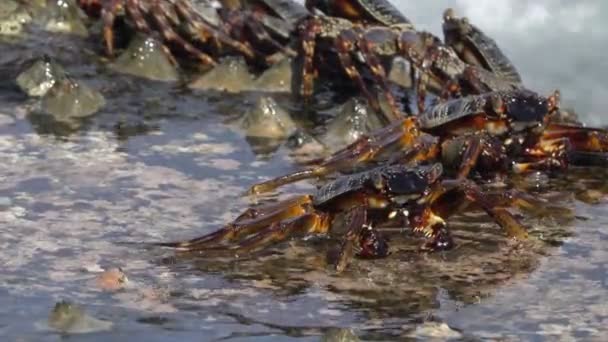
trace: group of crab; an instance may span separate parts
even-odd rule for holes
[[[245,256],[296,236],[328,235],[336,221],[346,222],[347,227],[335,265],[337,271],[344,270],[354,255],[363,258],[376,258],[389,256],[389,246],[379,228],[389,224],[405,227],[426,238],[420,249],[430,251],[450,249],[455,245],[446,219],[472,204],[484,211],[513,238],[524,239],[528,231],[508,209],[512,206],[532,207],[538,204],[534,197],[522,191],[484,191],[482,184],[508,175],[534,172],[559,173],[572,166],[608,166],[608,131],[590,128],[568,118],[559,107],[559,91],[546,97],[526,89],[516,69],[492,39],[465,18],[460,18],[449,8],[443,15],[444,41],[430,33],[416,30],[410,21],[386,0],[306,0],[304,6],[290,0],[223,0],[220,7],[183,0],[79,0],[86,12],[103,17],[105,47],[113,55],[116,18],[142,32],[158,35],[171,53],[195,58],[208,65],[214,65],[222,55],[239,54],[258,67],[270,66],[281,55],[295,58],[296,94],[305,103],[314,95],[315,78],[333,79],[337,76],[350,80],[374,110],[382,114],[387,126],[361,138],[326,158],[313,161],[304,169],[252,186],[250,194],[268,192],[286,184],[310,178],[328,179],[315,194],[295,197],[275,203],[252,207],[224,227],[207,235],[187,241],[158,244],[178,248],[181,254]],[[398,56],[409,66],[406,92],[414,94],[416,111],[400,108],[396,87],[387,77],[387,69]]]

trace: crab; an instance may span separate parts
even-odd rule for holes
[[[515,67],[498,46],[494,40],[488,36],[476,26],[472,25],[466,17],[458,18],[452,8],[449,8],[444,11],[443,18],[443,28],[445,44],[454,50],[462,60],[469,64],[479,66],[493,73],[505,81],[519,84],[523,81]]]
[[[436,105],[417,117],[405,118],[363,137],[325,159],[312,161],[310,167],[254,185],[249,190],[250,194],[264,193],[293,182],[316,177],[323,177],[336,172],[345,173],[368,164],[381,163],[415,165],[424,162],[444,162],[448,160],[458,160],[455,179],[465,179],[477,165],[487,170],[508,168],[504,172],[523,172],[563,169],[569,164],[578,165],[606,165],[608,146],[608,131],[600,129],[571,125],[552,123],[552,119],[559,109],[559,92],[545,98],[529,90],[519,89],[509,91],[495,92],[455,99]]]
[[[287,16],[288,11],[294,11],[290,20],[295,21],[297,17],[308,13],[303,7],[293,3],[289,8],[286,4],[290,0],[253,0],[251,4],[261,4],[254,9],[245,8],[237,1],[224,0],[225,7],[216,10],[210,3],[193,4],[188,0],[145,1],[141,0],[79,0],[79,5],[92,15],[100,15],[104,23],[103,31],[106,53],[110,56],[114,56],[115,46],[115,24],[117,16],[134,27],[136,31],[146,34],[158,34],[164,43],[173,48],[197,59],[204,65],[215,65],[218,55],[234,52],[261,64],[271,64],[273,60],[270,55],[284,48],[284,44],[275,40],[269,31],[284,33],[286,29],[277,24],[284,18],[277,15]],[[270,15],[269,8],[277,10]],[[247,37],[244,32],[252,32]]]
[[[384,114],[387,122],[398,120],[403,116],[396,103],[389,86],[383,62],[387,59],[391,60],[396,56],[401,56],[407,59],[418,71],[426,71],[434,58],[433,50],[430,48],[440,41],[429,33],[416,31],[410,24],[402,24],[390,26],[364,26],[342,18],[319,16],[312,16],[302,21],[298,27],[300,35],[300,57],[302,58],[301,81],[299,92],[306,102],[312,95],[315,76],[318,72],[316,66],[319,59],[327,59],[327,51],[337,57],[340,66],[348,77],[353,80],[366,98],[373,109]],[[365,66],[375,84],[379,85],[388,107],[388,111],[382,111],[379,100],[371,91],[364,80],[362,66]],[[423,94],[422,83],[417,82],[417,89]],[[329,65],[333,64],[330,60]]]
[[[155,245],[177,248],[180,255],[199,255],[205,257],[225,256],[244,257],[266,248],[270,245],[285,241],[293,237],[317,236],[330,234],[339,215],[344,215],[347,226],[347,231],[341,242],[339,255],[334,265],[337,272],[343,272],[354,254],[362,258],[380,258],[389,255],[388,244],[377,228],[387,223],[394,222],[408,227],[414,232],[423,234],[427,239],[420,248],[425,251],[449,250],[454,244],[445,219],[455,211],[448,203],[458,197],[463,204],[474,203],[480,207],[513,237],[523,239],[527,238],[527,230],[512,215],[490,196],[481,191],[474,183],[467,181],[442,180],[443,167],[440,163],[411,168],[404,165],[383,166],[341,177],[322,186],[314,196],[308,195],[296,197],[281,202],[249,209],[233,222],[218,230],[204,236],[181,242],[155,243]]]

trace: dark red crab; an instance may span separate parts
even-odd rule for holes
[[[278,203],[249,209],[233,222],[223,228],[201,237],[182,242],[160,243],[156,245],[179,248],[178,255],[198,255],[210,258],[216,256],[231,256],[246,257],[269,246],[291,238],[315,235],[326,235],[331,233],[336,215],[346,215],[347,231],[342,239],[339,256],[335,263],[335,268],[339,273],[345,269],[353,255],[365,258],[387,257],[388,245],[376,228],[388,222],[395,221],[408,227],[414,232],[421,233],[428,239],[420,248],[430,251],[451,249],[454,244],[445,219],[455,211],[444,196],[454,199],[456,193],[462,204],[473,202],[480,207],[513,237],[523,238],[527,236],[526,229],[505,209],[470,181],[442,181],[442,164],[427,165],[410,168],[404,165],[381,166],[367,171],[340,177],[321,187],[314,196],[301,196]]]

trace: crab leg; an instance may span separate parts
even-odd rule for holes
[[[466,179],[476,164],[483,149],[483,139],[480,135],[476,135],[467,138],[464,145],[464,152],[462,156],[462,160],[456,178],[458,180]]]
[[[499,207],[473,182],[465,179],[466,180],[444,181],[442,185],[454,186],[464,193],[466,199],[481,207],[498,225],[506,231],[509,236],[519,239],[526,239],[528,235],[526,228],[508,211],[506,209]]]
[[[302,76],[300,93],[304,101],[308,101],[311,97],[313,93],[315,73],[314,62],[314,57],[315,53],[317,36],[322,32],[322,25],[320,21],[317,17],[313,17],[305,21],[305,25],[300,34],[301,48],[303,61]]]
[[[302,196],[290,199],[275,204],[254,209],[249,209],[234,221],[220,229],[203,236],[186,241],[162,243],[157,243],[154,245],[192,250],[196,250],[216,245],[235,241],[257,233],[273,223],[289,219],[303,215],[311,211],[312,200],[311,196]]]
[[[335,41],[337,53],[342,67],[349,78],[357,84],[360,90],[368,101],[373,110],[379,113],[383,113],[377,98],[370,92],[358,70],[356,68],[351,56],[354,51],[358,37],[354,30],[346,30],[339,34]],[[393,122],[396,118],[387,118],[387,122]]]
[[[152,16],[159,28],[163,39],[167,41],[175,44],[183,49],[183,50],[199,59],[203,65],[215,66],[217,64],[213,58],[200,50],[182,38],[172,29],[170,24],[166,18],[171,16],[167,14],[165,9],[160,2],[156,2],[150,10],[152,14]],[[130,10],[137,11],[142,18],[141,12],[136,4],[138,0],[129,0],[129,3],[135,2],[135,5],[129,5]]]
[[[182,256],[186,255],[197,254],[207,256],[228,256],[237,257],[263,250],[269,246],[285,241],[292,237],[326,234],[330,228],[331,218],[328,214],[317,212],[303,214],[303,215],[287,220],[275,222],[263,227],[257,234],[239,241],[233,245],[205,247],[194,246],[178,252]]]
[[[203,42],[207,40],[209,36],[213,36],[214,40],[225,44],[238,51],[248,58],[254,58],[255,54],[252,49],[248,46],[233,39],[217,29],[207,24],[201,16],[199,15],[195,17],[192,13],[196,13],[189,2],[185,1],[177,1],[175,4],[176,13],[183,18],[185,22],[192,26],[192,28],[198,38]]]
[[[378,232],[369,225],[366,208],[362,206],[358,206],[349,210],[347,214],[348,230],[342,241],[337,259],[334,266],[337,273],[343,272],[346,268],[355,254],[365,258],[378,258],[387,256],[389,252],[387,243],[379,234]]]
[[[383,114],[388,122],[393,122],[398,120],[404,116],[397,107],[397,105],[386,80],[386,72],[379,59],[372,51],[374,51],[374,46],[371,38],[366,38],[365,36],[360,39],[359,48],[368,66],[375,81],[379,84],[390,110],[390,114],[383,111],[378,102],[378,99],[367,92],[367,87],[359,75],[360,88],[366,90],[368,98],[376,111]],[[354,43],[352,42],[344,46],[350,47],[351,51],[354,47]],[[355,35],[354,39],[358,39]]]
[[[370,136],[362,137],[350,145],[334,154],[318,166],[289,174],[264,182],[255,185],[251,187],[248,193],[255,194],[271,191],[277,187],[305,179],[324,176],[336,171],[352,169],[356,165],[371,160],[388,149],[394,147],[403,149],[412,146],[419,134],[417,128],[415,119],[411,118],[407,118],[392,124],[380,130],[376,133]]]
[[[106,51],[109,56],[113,56],[114,52],[114,36],[113,27],[116,15],[116,12],[120,9],[122,0],[110,0],[104,4],[101,13],[104,24],[103,31],[104,40],[106,44]]]
[[[603,152],[608,151],[608,131],[602,129],[555,124],[550,124],[544,131],[540,139],[542,144],[544,141],[562,138],[568,138],[572,148],[577,151],[596,152]]]

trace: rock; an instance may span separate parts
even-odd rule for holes
[[[48,318],[48,326],[53,329],[63,333],[80,334],[109,330],[113,326],[112,322],[100,320],[89,315],[80,307],[68,301],[62,301],[57,303]]]
[[[296,130],[296,125],[288,113],[282,108],[270,97],[260,97],[256,103],[250,111],[246,113],[240,121],[241,127],[245,130],[248,137],[264,138],[277,139],[286,138]]]
[[[16,1],[14,0],[4,0],[0,2],[0,35],[16,36],[23,32],[23,26],[28,23],[31,22],[32,18],[25,8]]]
[[[53,85],[42,99],[41,105],[41,109],[43,113],[53,116],[56,121],[63,122],[70,122],[74,120],[90,116],[100,110],[105,104],[105,99],[100,93],[93,89],[68,77],[58,81]]]
[[[329,124],[326,132],[320,140],[331,150],[334,151],[344,147],[360,138],[362,136],[382,127],[382,123],[375,113],[367,105],[365,100],[353,98],[349,100],[340,108],[338,113],[335,117]]]
[[[60,65],[48,57],[45,56],[32,64],[17,77],[16,82],[20,89],[31,97],[42,97],[51,89],[58,80],[66,78],[66,72]]]
[[[355,333],[351,329],[341,328],[329,328],[321,338],[321,342],[357,342],[361,341]]]
[[[282,92],[287,93],[291,92],[292,72],[292,58],[283,58],[263,73],[255,80],[253,88],[257,91],[266,92]]]
[[[118,72],[127,74],[152,80],[161,81],[174,82],[178,80],[179,74],[175,66],[171,61],[171,58],[163,48],[160,42],[154,38],[137,35],[130,43],[128,47],[116,60],[110,67],[114,70]]]
[[[199,77],[189,84],[189,88],[204,90],[212,90],[223,91],[231,93],[237,93],[254,89],[254,81],[253,76],[249,71],[244,59],[239,57],[231,57],[227,58],[224,58],[220,64],[211,70]]]
[[[423,324],[418,326],[414,331],[409,334],[409,337],[424,340],[437,340],[444,341],[452,339],[458,339],[463,337],[462,333],[451,328],[446,323],[434,322],[426,322]]]
[[[34,21],[38,23],[45,31],[77,35],[78,36],[84,37],[88,36],[88,31],[84,22],[85,15],[74,0],[63,0],[59,1],[53,1],[41,2],[40,4],[31,6],[34,13]]]
[[[122,289],[128,281],[128,279],[124,273],[120,268],[112,268],[105,271],[99,275],[95,279],[95,283],[96,287],[102,290],[107,291],[116,291]]]
[[[287,138],[286,145],[291,151],[291,155],[297,158],[313,158],[317,157],[327,151],[324,145],[311,135],[307,133],[300,130],[297,130]]]

